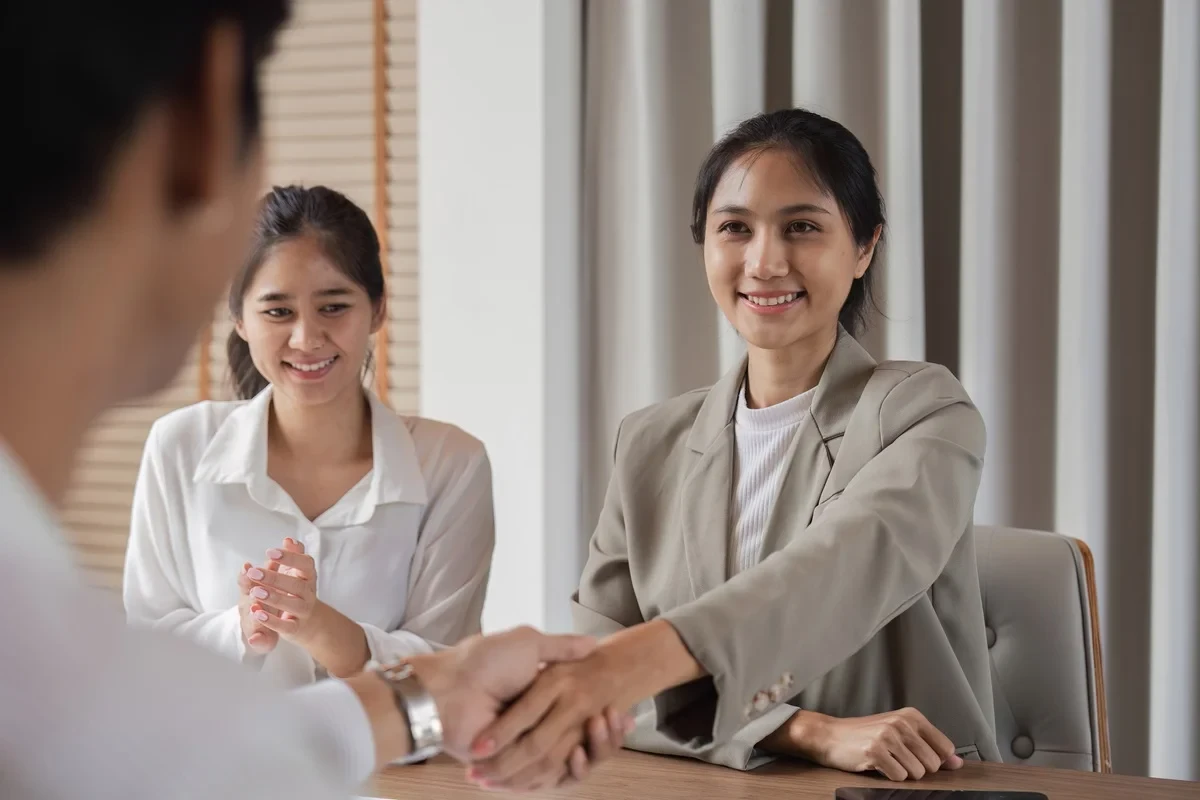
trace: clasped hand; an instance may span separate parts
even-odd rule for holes
[[[594,765],[619,751],[633,722],[614,705],[600,702],[596,696],[576,692],[597,663],[594,639],[575,636],[547,636],[528,627],[490,636],[475,636],[448,650],[409,659],[418,679],[434,698],[443,722],[445,752],[463,762],[473,762],[469,778],[488,789],[531,790],[554,787],[572,779],[582,780]],[[538,709],[555,708],[554,725],[536,735],[536,744],[548,752],[530,746],[533,736],[518,737],[545,716]]]
[[[487,788],[526,791],[553,785],[569,764],[579,757],[581,745],[591,745],[598,734],[604,735],[598,722],[617,708],[624,712],[620,671],[613,669],[606,650],[598,649],[579,659],[545,666],[533,683],[504,713],[477,736],[470,752],[475,762],[467,774],[470,780]],[[633,729],[632,719],[627,716],[621,738]]]
[[[305,551],[303,545],[289,538],[285,540],[281,548],[267,551],[269,561],[261,567],[246,563],[237,579],[240,592],[239,607],[241,614],[243,636],[246,643],[254,652],[265,653],[274,649],[280,638],[293,639],[301,636],[310,623],[318,606],[315,562]]]

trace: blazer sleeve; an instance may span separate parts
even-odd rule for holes
[[[910,606],[933,585],[971,521],[983,464],[986,435],[981,417],[956,379],[942,367],[928,366],[901,379],[884,397],[879,412],[881,451],[862,467],[817,521],[796,520],[786,546],[714,590],[664,615],[711,678],[717,698],[702,731],[671,731],[678,740],[689,736],[695,748],[731,741],[747,723],[773,713],[778,703],[761,702],[771,687],[781,685],[798,691],[858,651],[886,624]]]
[[[757,744],[790,718],[797,709],[786,704],[740,728],[729,741],[715,747],[709,745],[708,736],[678,735],[680,731],[695,729],[694,720],[711,719],[717,701],[711,682],[704,680],[676,690],[664,698],[644,700],[633,710],[637,726],[626,738],[625,747],[643,752],[693,758],[740,770],[752,769],[774,760],[775,756],[758,749]],[[588,558],[572,603],[573,622],[576,632],[602,638],[645,621],[640,609],[630,571],[622,497],[617,471],[610,479],[599,521],[590,542]],[[619,427],[613,461],[622,461],[621,432]],[[670,721],[660,725],[660,717]]]
[[[160,432],[156,423],[148,437],[134,491],[131,514],[131,525],[124,570],[123,600],[128,622],[133,626],[149,627],[187,637],[253,669],[261,669],[265,657],[248,650],[242,637],[240,613],[237,606],[219,611],[200,611],[190,601],[185,590],[185,576],[181,574],[175,554],[177,547],[186,547],[186,526],[172,514],[169,500],[172,494],[178,494],[178,476],[166,474],[161,456]]]

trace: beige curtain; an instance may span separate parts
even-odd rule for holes
[[[687,226],[694,172],[714,138],[740,119],[761,110],[800,104],[837,118],[859,135],[877,163],[888,205],[889,241],[881,276],[883,312],[866,339],[876,357],[925,359],[946,364],[960,376],[989,422],[989,458],[977,509],[978,521],[1054,530],[1086,539],[1097,556],[1114,762],[1118,771],[1200,779],[1200,241],[1200,3],[1195,0],[736,0],[593,0],[587,3],[584,161],[588,432],[587,520],[595,520],[618,420],[637,407],[710,382],[740,354],[739,344],[715,312]]]

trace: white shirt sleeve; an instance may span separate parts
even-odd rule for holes
[[[412,567],[404,623],[399,630],[386,631],[375,626],[362,624],[372,659],[384,663],[410,655],[453,645],[481,630],[481,617],[495,541],[495,526],[490,462],[481,444],[460,471],[430,486],[431,493]]]
[[[185,520],[173,519],[167,499],[171,481],[164,479],[156,425],[148,436],[135,488],[132,506],[131,527],[124,572],[124,603],[128,622],[136,626],[149,627],[182,635],[251,668],[261,668],[264,657],[248,649],[242,636],[239,609],[235,606],[224,610],[200,612],[185,597],[184,584],[175,555],[176,538],[186,535]]]
[[[5,653],[0,662],[0,797],[62,798],[117,797],[130,800],[238,798],[304,800],[345,797],[367,778],[374,759],[374,742],[364,711],[350,688],[333,680],[289,695],[272,689],[238,666],[186,640],[124,625],[115,599],[81,586],[84,577],[70,570],[39,570],[17,559],[0,559],[0,609],[0,636]],[[44,536],[46,531],[30,529],[21,535]]]

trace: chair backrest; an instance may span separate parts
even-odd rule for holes
[[[980,578],[991,663],[998,743],[1005,762],[1104,772],[1111,771],[1093,561],[1085,543],[1058,534],[1018,529],[978,526],[976,530]]]

